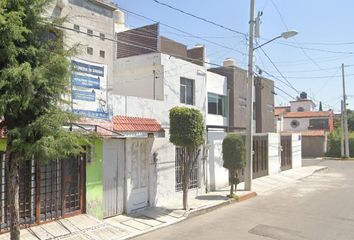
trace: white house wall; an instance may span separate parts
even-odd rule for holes
[[[292,131],[294,132],[307,131],[309,126],[309,118],[283,118],[283,131]],[[294,120],[296,120],[300,123],[298,127],[294,128],[291,126],[291,122]]]
[[[208,138],[208,172],[207,179],[208,185],[210,190],[222,189],[228,186],[229,184],[228,170],[223,167],[222,148],[222,143],[224,138],[226,137],[227,133],[223,132],[209,132],[207,136]]]
[[[161,53],[150,53],[152,54],[147,54],[118,59],[115,60],[114,65],[114,81],[112,87],[112,94],[117,95],[132,96],[150,99],[164,100],[164,95],[163,78],[164,80],[163,68],[161,65]]]
[[[227,81],[226,77],[220,75],[212,72],[207,71],[207,94],[210,93],[226,96],[226,101],[228,98]],[[227,126],[228,124],[228,119],[227,117],[214,114],[209,114],[208,111],[208,103],[206,106],[207,117],[206,118],[206,125]],[[206,95],[206,101],[208,101],[208,95]],[[229,111],[228,107],[226,107],[227,111]]]
[[[302,167],[302,157],[301,144],[302,146],[301,134],[299,133],[293,133],[292,136],[292,168],[297,168]]]
[[[280,135],[277,133],[268,133],[268,171],[269,175],[271,175],[279,173],[281,170],[281,157],[280,146]]]
[[[109,97],[112,107],[113,115],[117,115],[148,118],[153,118],[159,121],[165,130],[165,138],[154,138],[149,158],[149,206],[160,206],[175,202],[182,202],[182,191],[176,192],[175,155],[175,146],[169,140],[169,111],[172,107],[179,106],[184,106],[196,108],[200,110],[205,118],[206,114],[206,70],[204,67],[160,53],[154,53],[121,59],[115,64],[115,72],[117,75],[113,88]],[[180,77],[183,77],[194,80],[194,105],[186,105],[180,103]],[[203,161],[199,162],[199,188],[190,190],[188,195],[192,198],[205,191],[205,182],[204,178],[205,166]],[[127,192],[128,210],[133,209],[129,205],[132,188],[127,180]],[[155,70],[155,75],[156,79],[155,86],[155,101],[153,93],[153,70]],[[129,149],[127,144],[127,159],[134,149]],[[127,170],[129,171],[129,165],[127,160]]]
[[[301,107],[303,108],[305,112],[315,111],[314,110],[314,106],[312,101],[293,101],[291,102],[290,103],[291,107],[289,108],[291,108],[291,112],[298,112],[298,108]]]

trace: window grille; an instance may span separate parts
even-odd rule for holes
[[[183,182],[183,177],[184,167],[183,163],[186,161],[187,157],[187,152],[185,148],[181,147],[176,147],[175,168],[176,179],[176,183],[175,185],[176,191],[180,191],[182,190]],[[200,149],[199,149],[193,153],[193,161],[191,172],[190,171],[190,176],[189,189],[194,189],[199,187],[199,173],[198,168],[199,170],[199,164],[198,164],[200,156]]]

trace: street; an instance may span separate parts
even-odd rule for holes
[[[197,217],[191,218],[178,224],[135,238],[136,240],[159,239],[265,239],[290,240],[304,239],[315,240],[354,239],[354,183],[353,179],[354,173],[354,161],[312,160],[304,160],[303,165],[320,165],[329,167],[328,172],[317,173],[294,184],[260,195],[253,199],[227,206]]]

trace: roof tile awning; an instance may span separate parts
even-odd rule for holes
[[[323,117],[330,117],[333,113],[330,111],[312,111],[310,112],[289,112],[285,113],[284,118],[306,118]]]
[[[113,130],[119,132],[138,132],[151,133],[164,132],[164,130],[161,126],[161,125],[157,120],[148,118],[134,117],[120,116],[116,116],[112,118],[113,126]]]

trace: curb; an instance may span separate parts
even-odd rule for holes
[[[327,172],[328,172],[329,168],[326,166],[322,167],[318,169],[315,169],[312,173],[312,174],[308,176],[310,176],[316,173]]]
[[[257,193],[255,192],[251,192],[242,195],[237,199],[229,199],[217,204],[209,206],[207,206],[193,210],[185,214],[186,219],[192,217],[198,216],[215,210],[222,207],[232,204],[232,203],[241,202],[257,196]]]

